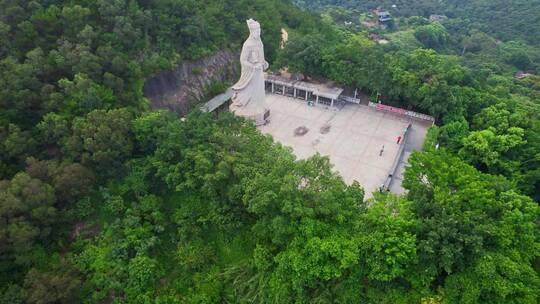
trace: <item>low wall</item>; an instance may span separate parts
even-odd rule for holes
[[[410,117],[411,118],[419,119],[420,120],[429,121],[434,123],[435,121],[434,117],[424,114],[399,108],[386,105],[378,103],[369,102],[368,106],[375,108],[379,110],[393,113]]]
[[[398,167],[400,163],[403,159],[403,157],[405,149],[412,126],[410,123],[402,136],[402,137],[398,153],[390,170],[388,176],[385,181],[383,186],[385,191],[389,190],[392,182],[396,175]]]

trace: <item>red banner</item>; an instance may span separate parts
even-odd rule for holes
[[[403,115],[407,115],[407,111],[403,109],[390,106],[381,104],[377,104],[376,107],[377,109],[386,111]]]

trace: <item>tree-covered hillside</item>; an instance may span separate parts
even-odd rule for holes
[[[460,20],[435,25],[419,17],[407,19],[401,30],[377,33],[391,40],[385,47],[370,40],[368,32],[350,30],[324,16],[302,11],[286,0],[162,0],[34,1],[0,0],[0,304],[39,303],[531,303],[540,299],[540,236],[539,232],[540,168],[540,81],[536,75],[517,80],[510,75],[524,64],[534,73],[536,58],[519,41],[493,45],[491,35],[476,28],[460,33]],[[378,192],[368,201],[360,184],[347,185],[333,170],[328,159],[318,155],[298,162],[290,149],[261,134],[252,124],[225,113],[217,117],[195,111],[182,119],[170,111],[149,111],[141,89],[147,77],[189,59],[204,57],[223,48],[238,49],[247,35],[245,18],[259,19],[269,60],[275,68],[284,66],[313,77],[324,77],[374,94],[381,93],[383,101],[436,115],[439,126],[431,129],[423,152],[412,154],[403,185],[409,192],[401,196]],[[278,49],[282,26],[291,33],[285,50]]]
[[[76,261],[83,248],[94,246],[87,239],[106,234],[116,215],[108,217],[104,211],[106,198],[116,183],[125,178],[129,163],[139,155],[143,156],[152,148],[135,139],[134,120],[148,109],[142,94],[142,87],[146,77],[188,59],[203,57],[223,48],[239,49],[247,33],[245,19],[255,18],[262,22],[269,60],[273,57],[279,43],[282,26],[297,28],[313,18],[286,1],[197,1],[184,0],[142,1],[21,1],[1,0],[0,5],[0,294],[0,303],[73,303],[83,299],[87,302],[99,302],[105,299],[123,298],[125,295],[104,291],[104,297],[89,298],[84,286],[90,281],[91,269]]]
[[[378,8],[386,9],[395,16],[419,16],[428,17],[432,14],[446,15],[451,18],[459,18],[468,20],[477,26],[483,31],[491,34],[497,38],[505,41],[516,40],[522,40],[530,44],[540,45],[540,17],[538,13],[540,9],[540,1],[536,0],[422,0],[407,1],[401,0],[379,0],[294,0],[299,6],[308,8],[323,9],[330,7],[343,7],[349,9],[366,11]]]

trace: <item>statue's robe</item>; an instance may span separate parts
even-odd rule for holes
[[[264,78],[264,69],[268,68],[268,64],[264,58],[264,48],[261,39],[255,39],[250,37],[246,41],[243,46],[240,59],[241,67],[241,76],[238,82],[232,87],[234,94],[232,98],[231,110],[235,113],[248,116],[257,115],[266,112]],[[255,68],[256,65],[262,68]]]

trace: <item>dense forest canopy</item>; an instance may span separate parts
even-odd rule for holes
[[[403,1],[394,3],[361,1],[295,1],[321,10],[321,15],[297,7],[287,0],[24,1],[0,0],[0,304],[40,303],[538,303],[540,296],[540,91],[538,37],[540,25],[537,1]],[[435,115],[438,126],[430,129],[424,151],[412,154],[403,182],[407,194],[377,193],[367,200],[361,184],[348,185],[333,170],[328,158],[318,155],[298,162],[290,149],[261,134],[252,124],[225,113],[216,118],[196,110],[182,118],[166,110],[150,111],[141,91],[146,78],[189,59],[202,58],[222,49],[238,49],[247,34],[245,19],[260,20],[268,58],[274,69],[285,67],[313,78],[326,78],[381,98],[386,103]],[[364,28],[361,22],[370,8],[397,5],[394,24],[386,28]],[[281,27],[289,31],[289,43],[279,50]],[[445,13],[449,19],[434,23],[425,18],[434,13]],[[520,70],[529,73],[525,78],[513,77]],[[390,41],[381,45],[374,37]]]

